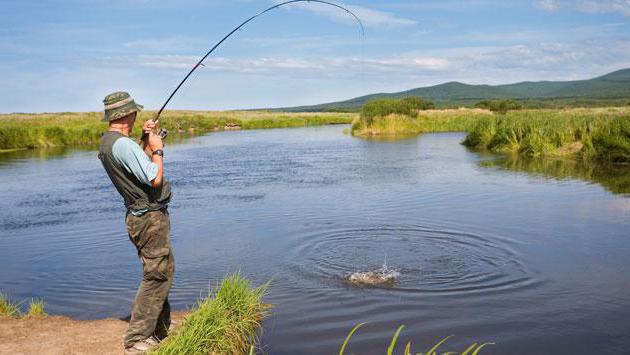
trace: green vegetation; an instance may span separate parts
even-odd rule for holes
[[[540,156],[578,156],[584,159],[620,163],[630,163],[630,110],[623,108],[608,108],[604,109],[544,110],[531,110],[510,112],[505,115],[484,117],[480,118],[475,126],[471,129],[463,143],[469,147],[503,153],[515,153],[531,157]]]
[[[248,354],[257,341],[263,318],[267,316],[270,305],[261,302],[268,284],[253,289],[249,281],[236,274],[227,277],[221,282],[220,286],[205,299],[199,301],[195,309],[188,315],[183,323],[174,334],[165,339],[154,353],[162,355],[171,354]]]
[[[41,299],[31,299],[27,313],[23,316],[28,318],[35,317],[45,317],[48,315],[45,311],[45,304],[43,300]]]
[[[450,339],[454,337],[454,335],[449,335],[436,343],[425,352],[418,353],[412,350],[412,342],[408,341],[405,346],[403,355],[410,355],[415,354],[419,355],[423,354],[430,355],[436,355],[441,354],[438,352],[440,347],[446,347],[446,342]],[[491,345],[496,345],[496,343],[490,342],[480,343],[475,342],[470,345],[461,353],[462,355],[469,354],[473,355],[480,354],[482,349]],[[387,349],[386,355],[393,355],[395,352],[396,346],[401,333],[405,326],[403,324],[397,328]],[[339,352],[339,355],[343,355],[350,339],[359,328],[367,323],[359,323],[348,334],[343,343]],[[442,353],[443,355],[452,354],[459,354],[461,352],[447,351]]]
[[[45,311],[45,304],[43,300],[39,299],[31,299],[26,314],[23,314],[21,310],[22,303],[16,303],[11,301],[4,293],[0,292],[0,318],[13,318],[15,319],[25,317],[23,318],[36,317],[44,317],[48,315]]]
[[[4,293],[0,292],[0,317],[17,318],[21,317],[20,305],[16,303],[11,302],[8,298]]]
[[[375,117],[382,117],[390,115],[403,115],[413,117],[417,117],[418,111],[421,110],[434,109],[434,106],[432,102],[424,100],[419,97],[407,97],[400,99],[379,99],[368,102],[363,106],[360,117],[364,124],[370,126]]]
[[[406,98],[398,100],[391,99],[383,100],[374,100],[365,105],[360,117],[354,120],[351,129],[352,134],[356,136],[373,136],[396,137],[412,136],[420,133],[454,131],[466,131],[472,127],[479,116],[489,116],[493,114],[487,110],[473,109],[443,110],[432,110],[432,103],[419,98]]]
[[[103,131],[107,129],[107,123],[101,122],[102,113],[89,113],[27,114],[16,114],[0,115],[0,151],[7,150],[52,147],[89,145],[97,144]],[[220,131],[226,129],[250,129],[299,127],[332,124],[350,123],[357,115],[352,113],[277,113],[262,111],[237,111],[215,112],[187,111],[168,111],[163,114],[159,124],[170,131],[170,136],[182,136],[198,135],[213,131]],[[134,138],[138,138],[141,130],[142,123],[155,116],[155,112],[141,112],[133,133]]]
[[[474,107],[477,108],[485,109],[502,114],[504,114],[511,110],[518,110],[523,108],[523,105],[516,101],[512,99],[505,100],[483,100],[475,104]]]
[[[630,109],[625,107],[557,110],[524,110],[508,111],[520,107],[512,100],[495,101],[487,100],[477,105],[486,109],[421,110],[407,104],[406,100],[389,100],[376,100],[366,104],[360,117],[353,122],[351,131],[354,136],[371,137],[375,136],[400,138],[427,132],[463,131],[468,133],[463,144],[469,147],[499,153],[509,153],[532,157],[547,156],[569,156],[586,160],[613,163],[630,163]],[[496,114],[489,110],[500,112]]]

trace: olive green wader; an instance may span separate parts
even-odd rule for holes
[[[143,276],[132,309],[131,318],[127,332],[124,337],[125,348],[131,348],[135,343],[152,336],[159,338],[165,337],[170,323],[170,308],[168,300],[168,294],[172,285],[174,272],[174,260],[169,239],[170,224],[169,217],[166,207],[170,199],[170,184],[164,179],[161,187],[154,188],[140,181],[132,174],[116,163],[112,153],[112,148],[116,140],[124,136],[117,132],[108,131],[102,136],[99,154],[99,158],[118,192],[123,196],[128,211],[126,217],[126,224],[130,239],[136,248],[143,267]]]

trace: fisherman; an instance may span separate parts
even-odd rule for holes
[[[170,324],[170,308],[168,296],[173,281],[174,271],[174,259],[169,240],[170,222],[167,208],[171,195],[169,182],[163,177],[163,145],[161,137],[153,132],[156,124],[150,119],[143,124],[143,131],[149,135],[141,146],[129,138],[138,113],[144,107],[135,103],[134,99],[126,92],[116,92],[106,96],[104,100],[105,109],[103,121],[109,122],[109,128],[102,137],[98,156],[113,184],[123,198],[126,209],[126,225],[130,240],[136,248],[143,267],[143,275],[131,311],[131,317],[128,329],[123,339],[125,354],[144,354],[151,350],[161,340],[166,337]]]

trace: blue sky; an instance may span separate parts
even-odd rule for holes
[[[316,4],[309,4],[280,9],[258,19],[225,43],[187,83],[169,105],[171,109],[225,109],[303,105],[346,99],[369,93],[397,91],[451,81],[479,84],[496,84],[522,81],[586,79],[630,66],[630,0],[536,0],[514,1],[470,0],[387,1],[345,0],[339,2],[357,13],[366,24],[366,35],[363,41],[356,23],[342,11]],[[157,108],[188,70],[214,43],[245,18],[273,4],[275,0],[1,0],[0,5],[0,112],[101,111],[103,97],[111,91],[127,90],[148,108]]]

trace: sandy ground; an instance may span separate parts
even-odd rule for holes
[[[107,319],[91,321],[82,321],[56,316],[49,316],[44,318],[34,319],[12,319],[0,318],[0,354],[123,354],[122,337],[127,327],[127,321],[116,319]],[[181,322],[185,313],[173,313],[173,320]]]

